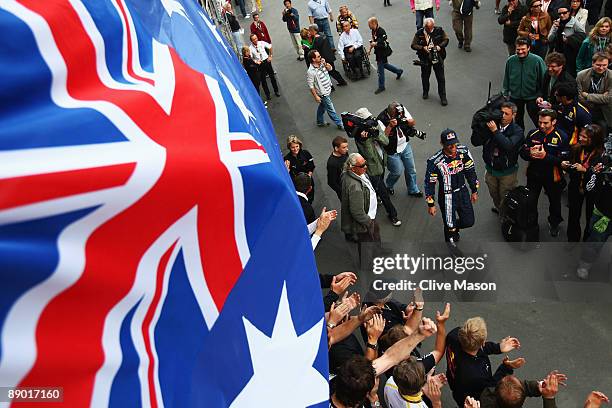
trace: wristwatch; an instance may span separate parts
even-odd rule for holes
[[[336,327],[336,324],[329,322],[328,321],[327,326],[330,329],[334,329],[332,328]]]
[[[376,408],[381,407],[381,403],[378,401],[374,401],[376,402],[371,403],[371,407],[374,408]]]
[[[377,350],[378,349],[378,345],[376,344],[366,343],[366,347],[370,348],[374,350]]]

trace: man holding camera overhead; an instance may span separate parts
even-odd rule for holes
[[[394,186],[401,176],[402,168],[404,172],[408,195],[414,197],[422,197],[423,195],[418,186],[412,148],[409,141],[409,137],[417,137],[424,139],[427,134],[414,128],[415,121],[403,105],[398,102],[392,102],[388,107],[379,114],[377,118],[385,127],[384,133],[388,136],[389,142],[385,149],[388,155],[387,167],[390,172],[386,180],[386,186],[390,195],[394,195]]]
[[[430,86],[429,79],[433,68],[438,85],[438,92],[442,107],[448,104],[446,97],[445,83],[444,62],[446,55],[445,47],[448,45],[449,39],[447,35],[441,27],[436,27],[435,22],[433,18],[427,18],[424,23],[424,27],[420,29],[415,33],[411,46],[412,49],[416,51],[419,58],[418,64],[421,68],[421,75],[423,91],[422,98],[427,100]]]
[[[524,141],[524,130],[514,122],[518,106],[511,102],[503,102],[500,108],[501,118],[487,121],[488,132],[473,132],[471,140],[474,146],[483,146],[483,159],[486,169],[485,180],[494,205],[491,209],[494,213],[499,214],[500,205],[506,194],[518,185],[518,161],[519,151]]]

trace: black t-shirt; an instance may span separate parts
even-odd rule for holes
[[[355,334],[352,334],[345,339],[333,345],[332,346],[329,351],[329,366],[330,372],[336,374],[339,367],[355,355],[364,356],[364,352],[360,343]]]

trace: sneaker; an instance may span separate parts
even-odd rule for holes
[[[422,99],[428,99],[428,93],[426,92],[425,91],[422,95]]]
[[[280,97],[281,96],[279,92],[275,92],[275,96],[278,97]]]
[[[467,52],[471,52],[471,47],[467,45],[464,47],[464,51]]]
[[[401,77],[404,71],[403,72],[403,68],[396,76],[396,80],[399,80]]]
[[[330,126],[330,123],[329,122],[326,122],[322,123],[317,123],[317,126],[320,127],[325,127]]]
[[[420,198],[423,197],[423,193],[420,191],[412,193],[408,193],[409,196],[412,197]]]
[[[499,215],[499,210],[495,207],[491,207],[491,211],[496,214]]]
[[[549,223],[549,229],[551,237],[558,237],[560,228],[559,229],[559,225],[556,225],[554,226]]]
[[[397,227],[401,226],[402,222],[396,217],[390,217],[391,224],[396,227]]]
[[[392,188],[387,188],[387,190],[389,194],[390,195],[394,195],[394,189]]]
[[[459,49],[463,48],[464,43],[462,42],[464,41],[459,41],[457,46],[458,46]]]
[[[375,94],[379,94],[385,91],[385,88],[379,88],[375,90],[374,93]]]
[[[247,13],[244,17],[244,19],[248,19],[251,18],[251,14],[249,14]]]
[[[448,101],[447,101],[446,97],[442,97],[441,100],[441,104],[442,106],[446,106],[448,105]]]

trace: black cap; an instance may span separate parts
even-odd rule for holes
[[[455,131],[451,129],[445,129],[441,134],[441,143],[445,146],[456,144],[459,142]]]

